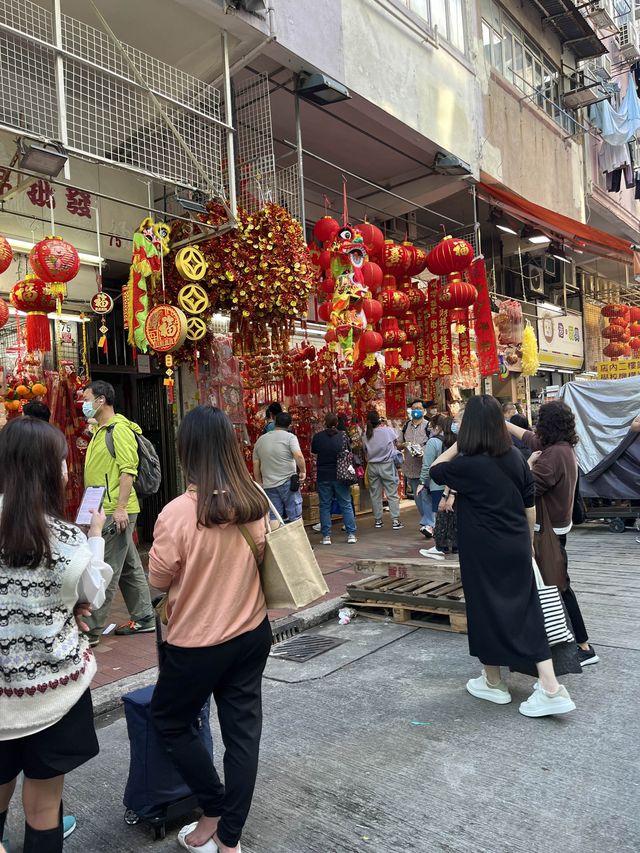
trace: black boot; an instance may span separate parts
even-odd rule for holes
[[[5,812],[0,813],[0,843],[4,837],[4,831],[8,810],[3,811]]]
[[[62,853],[63,847],[63,825],[61,820],[59,824],[56,828],[45,830],[35,830],[29,824],[25,822],[25,835],[23,853]]]

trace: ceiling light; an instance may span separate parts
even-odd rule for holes
[[[299,96],[305,99],[321,106],[325,106],[340,102],[351,98],[349,91],[344,85],[321,73],[312,73],[310,74],[301,74],[299,78],[296,91]]]
[[[509,221],[501,211],[493,210],[490,216],[490,221],[494,224],[496,228],[506,233],[517,236],[518,231],[510,225]]]
[[[10,237],[7,240],[12,249],[17,252],[23,254],[29,254],[34,247],[33,243],[19,239],[15,239]],[[104,258],[97,255],[79,252],[78,251],[78,256],[81,263],[84,264],[99,267],[104,263]]]
[[[543,234],[539,230],[535,229],[528,225],[525,225],[521,232],[521,240],[527,240],[533,244],[542,244],[551,242],[550,238]]]
[[[566,264],[570,264],[571,262],[569,258],[567,257],[563,247],[556,244],[551,243],[548,250],[550,255],[559,261]]]
[[[548,314],[561,315],[566,314],[563,308],[553,304],[549,303],[539,303],[538,307]]]
[[[19,162],[19,168],[28,171],[52,177],[58,176],[67,162],[68,156],[61,146],[56,146],[40,144],[33,142],[28,147],[21,144],[20,148],[21,154]]]

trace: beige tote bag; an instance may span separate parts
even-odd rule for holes
[[[259,566],[261,582],[268,609],[300,609],[326,594],[329,590],[310,544],[302,518],[286,525],[263,489],[261,489],[267,498],[272,512],[281,525],[273,530],[268,517],[266,521],[266,540],[264,557],[261,565],[258,560],[258,551],[255,541],[244,525],[239,525],[240,531],[250,547]]]

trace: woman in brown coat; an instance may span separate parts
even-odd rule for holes
[[[545,502],[554,532],[558,539],[567,572],[568,562],[566,547],[567,535],[571,530],[574,499],[578,478],[578,470],[574,448],[579,440],[575,430],[575,417],[570,408],[561,400],[553,400],[544,404],[540,409],[535,432],[529,431],[507,422],[507,428],[511,435],[522,442],[533,451],[528,460],[535,480],[537,515],[538,523],[541,518],[541,500]],[[566,574],[562,596],[571,620],[579,649],[578,654],[582,666],[598,663],[599,659],[595,651],[588,641],[588,634],[577,599],[570,584],[570,577]]]

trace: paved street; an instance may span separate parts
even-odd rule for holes
[[[516,704],[528,695],[532,679],[511,676],[514,703],[500,708],[474,699],[463,690],[466,679],[476,673],[476,663],[468,656],[466,636],[357,618],[350,626],[340,627],[335,620],[313,631],[346,639],[345,644],[304,664],[270,660],[265,683],[265,731],[257,792],[243,842],[244,853],[342,853],[395,850],[423,853],[543,853],[557,849],[565,853],[637,853],[640,845],[640,773],[637,760],[640,690],[639,549],[632,532],[617,536],[598,526],[576,530],[570,537],[571,575],[602,662],[579,675],[563,678],[579,707],[570,717],[535,721],[519,716]],[[153,842],[146,829],[125,827],[121,799],[127,772],[127,741],[124,720],[116,713],[100,720],[101,757],[69,777],[65,806],[79,817],[80,827],[64,848],[71,853],[126,853],[177,850],[174,826],[165,841]],[[14,831],[22,819],[16,807],[9,822]],[[363,532],[367,549],[375,534]]]

